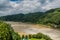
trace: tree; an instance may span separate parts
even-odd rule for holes
[[[14,31],[10,25],[3,22],[0,22],[0,40],[20,40],[20,36],[16,33]]]
[[[32,34],[29,34],[29,39],[33,38],[32,37]]]

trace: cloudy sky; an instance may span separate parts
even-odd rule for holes
[[[0,0],[0,16],[7,15],[15,14],[22,13],[37,12],[44,11],[54,8],[59,8],[60,6],[60,0]]]

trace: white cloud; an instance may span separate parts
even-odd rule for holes
[[[7,0],[0,0],[0,15],[7,15],[20,13],[25,13],[34,12],[45,11],[53,8],[57,8],[60,7],[60,0],[26,0],[20,1],[20,0],[16,2],[14,2]]]

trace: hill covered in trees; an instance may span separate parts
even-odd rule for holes
[[[60,8],[55,8],[57,9],[52,9],[48,11],[44,12],[38,12],[25,14],[19,13],[21,14],[17,14],[5,16],[0,17],[0,20],[7,21],[15,21],[26,22],[37,23],[42,24],[46,24],[56,26],[58,26],[56,25],[60,26]]]
[[[41,18],[43,19],[40,19],[38,23],[39,23],[39,22],[43,24],[47,24],[52,26],[56,26],[60,27],[60,8],[56,8],[58,9],[52,9],[44,13],[47,13]]]
[[[40,19],[43,14],[44,16],[44,13],[40,12],[36,12],[34,13],[22,14],[23,13],[11,15],[5,16],[0,17],[0,20],[9,21],[17,21],[26,22],[30,22],[35,23]]]

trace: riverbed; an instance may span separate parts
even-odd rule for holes
[[[39,32],[49,36],[54,40],[60,40],[60,30],[53,29],[51,28],[47,28],[46,26],[46,28],[42,26],[39,25],[39,26],[34,24],[25,23],[19,22],[5,22],[12,25],[10,26],[13,27],[14,31],[19,33],[20,34],[34,34],[39,33]],[[40,26],[40,28],[38,27]]]

